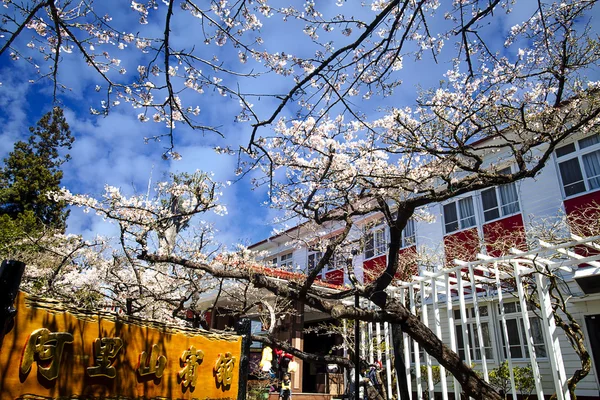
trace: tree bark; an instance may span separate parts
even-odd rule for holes
[[[298,290],[287,282],[279,282],[271,279],[265,275],[249,269],[245,270],[241,268],[227,269],[204,263],[198,263],[173,255],[166,256],[154,254],[142,253],[139,258],[151,262],[172,262],[193,269],[206,271],[215,277],[241,279],[248,281],[258,288],[264,288],[277,296],[281,296],[290,300],[298,300],[311,307],[328,314],[335,319],[353,319],[374,322],[386,322],[400,324],[401,329],[421,345],[424,350],[448,370],[457,379],[466,395],[475,399],[502,400],[502,396],[481,378],[477,374],[472,368],[464,363],[459,356],[441,341],[434,332],[430,329],[397,300],[390,300],[385,296],[379,296],[376,303],[383,311],[373,310],[365,310],[352,306],[347,306],[337,301],[329,301],[312,294],[301,297]]]
[[[406,373],[406,362],[404,359],[403,333],[399,324],[391,324],[391,328],[393,344],[394,358],[394,367],[399,385],[399,390],[400,400],[410,399],[408,384]]]
[[[467,396],[475,399],[496,400],[502,400],[502,396],[490,385],[481,378],[477,374],[471,367],[466,365],[455,352],[454,352],[446,345],[426,326],[417,317],[413,315],[403,306],[398,304],[393,307],[388,307],[388,312],[394,312],[394,308],[405,317],[405,321],[400,324],[402,330],[418,342],[423,349],[431,356],[435,358],[442,365],[456,378],[461,385],[463,391]]]

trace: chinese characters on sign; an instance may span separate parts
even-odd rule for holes
[[[201,350],[196,350],[195,346],[191,346],[186,350],[184,351],[180,359],[184,367],[179,373],[179,377],[182,379],[182,383],[184,387],[195,387],[198,375],[198,366],[202,363],[204,356],[204,352]]]
[[[111,365],[112,361],[117,355],[123,344],[121,338],[110,338],[104,337],[102,338],[97,338],[94,343],[95,366],[87,368],[87,372],[90,377],[104,376],[110,378],[114,378],[116,375],[116,371],[115,367]]]
[[[25,375],[29,372],[34,361],[38,361],[38,373],[48,380],[53,380],[58,377],[60,364],[65,343],[73,343],[73,334],[65,332],[51,332],[45,328],[41,328],[32,332],[29,337],[21,359],[20,372]]]
[[[221,384],[224,388],[230,386],[233,378],[233,372],[235,364],[235,359],[230,352],[223,353],[225,354],[220,354],[215,364],[214,369],[215,377],[216,375],[217,384]]]
[[[159,355],[159,349],[157,344],[154,344],[152,347],[149,361],[147,361],[148,356],[145,351],[140,354],[140,359],[139,363],[138,372],[140,376],[153,375],[157,378],[161,377],[166,366],[167,358],[163,355]]]
[[[136,399],[167,399],[190,400],[196,399],[229,400],[243,397],[247,375],[240,366],[246,351],[248,330],[240,330],[237,334],[215,330],[210,332],[190,327],[173,325],[100,311],[81,310],[70,305],[20,292],[15,305],[19,311],[14,317],[13,327],[4,334],[0,356],[0,400],[28,398],[51,399],[98,399],[103,398]]]
[[[48,380],[54,380],[59,376],[61,359],[66,344],[73,344],[73,334],[66,332],[52,332],[44,327],[34,331],[30,334],[21,357],[20,372],[25,375],[29,373],[34,362],[36,362],[39,374]],[[118,358],[120,351],[124,345],[123,340],[118,337],[103,337],[95,339],[93,346],[93,366],[87,367],[87,374],[91,377],[100,377],[115,378],[117,374]],[[204,352],[193,345],[182,353],[180,360],[183,367],[178,373],[183,388],[189,387],[194,388],[200,373],[200,366],[204,359]],[[154,375],[157,379],[162,377],[167,365],[167,359],[165,355],[160,354],[160,347],[154,343],[149,354],[145,351],[140,352],[137,370],[140,376]],[[213,371],[216,378],[217,386],[222,385],[224,389],[231,386],[236,359],[230,352],[225,352],[218,355]]]

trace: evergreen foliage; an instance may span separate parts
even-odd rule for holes
[[[47,196],[48,192],[59,190],[63,173],[60,167],[71,157],[63,151],[70,149],[74,140],[62,109],[55,106],[52,111],[47,113],[40,119],[35,127],[29,127],[30,135],[27,141],[18,141],[0,169],[0,242],[6,243],[17,239],[25,234],[31,234],[41,230],[46,227],[64,232],[67,213],[65,202],[55,202]]]

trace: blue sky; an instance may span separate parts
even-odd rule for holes
[[[100,196],[105,184],[120,187],[124,193],[145,193],[149,182],[164,180],[170,172],[192,172],[198,169],[214,173],[217,180],[237,182],[223,190],[223,203],[228,207],[228,215],[221,217],[209,214],[205,219],[214,222],[219,232],[218,239],[227,246],[239,242],[250,244],[268,237],[272,232],[271,220],[278,212],[269,209],[266,187],[251,191],[250,176],[238,181],[235,175],[236,157],[216,154],[213,147],[228,145],[234,147],[248,143],[250,125],[234,123],[234,117],[239,108],[238,102],[209,91],[201,96],[183,98],[201,105],[201,122],[221,126],[225,139],[210,133],[202,133],[180,124],[176,129],[176,150],[183,156],[180,161],[163,160],[164,143],[144,143],[144,137],[165,133],[164,124],[140,123],[136,117],[140,111],[124,105],[114,108],[107,117],[89,114],[90,107],[99,107],[100,96],[93,88],[102,81],[75,53],[64,55],[58,79],[70,89],[60,92],[57,100],[66,110],[67,118],[76,139],[71,154],[73,159],[64,166],[63,185],[73,192]],[[30,65],[23,61],[13,62],[6,54],[0,60],[0,124],[4,127],[0,133],[0,157],[4,158],[12,148],[14,141],[27,138],[28,128],[53,106],[51,83],[48,79],[37,80]],[[361,104],[361,111],[375,116],[383,107],[413,105],[418,87],[435,87],[451,64],[442,58],[436,65],[426,53],[425,59],[417,63],[408,56],[400,73],[403,85],[392,98],[377,99]],[[296,21],[266,20],[261,34],[269,50],[302,55],[311,55],[314,48],[306,36],[301,34],[302,24]],[[142,26],[137,25],[137,15],[121,0],[107,0],[96,4],[108,11],[116,9],[123,12],[111,12],[116,26],[135,26],[141,33],[151,35],[161,32],[160,22],[165,8],[161,1],[158,12],[150,14],[150,24]],[[195,19],[176,10],[172,34],[174,46],[201,48],[201,28]],[[93,215],[73,210],[68,222],[68,231],[90,238],[97,234],[110,235],[116,232],[115,227]],[[255,92],[283,93],[294,84],[292,80],[273,75],[246,80],[230,78],[227,84]],[[496,41],[500,40],[515,22],[528,13],[533,2],[521,2],[522,8],[484,29],[486,35]],[[237,59],[237,51],[230,46],[205,46],[207,58],[215,54],[224,65],[247,71],[258,66],[252,63],[241,65]],[[135,75],[136,66],[145,56],[138,52],[128,51],[121,64],[129,71],[125,78]],[[277,103],[272,98],[250,99],[264,118]],[[15,44],[23,49],[33,34],[26,29]],[[338,48],[352,39],[333,31],[332,36]],[[371,12],[347,1],[340,10],[346,12],[350,6],[359,11],[361,16]],[[339,12],[335,1],[325,2],[327,12]],[[292,109],[288,108],[284,114],[291,115]]]

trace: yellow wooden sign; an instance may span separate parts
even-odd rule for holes
[[[90,313],[66,308],[58,302],[44,299],[34,299],[20,292],[17,302],[17,314],[12,329],[6,333],[0,352],[0,392],[3,398],[57,398],[182,399],[237,399],[239,387],[239,369],[242,347],[242,336],[209,333],[201,334],[196,330],[168,326],[125,317],[116,317],[107,313]]]

